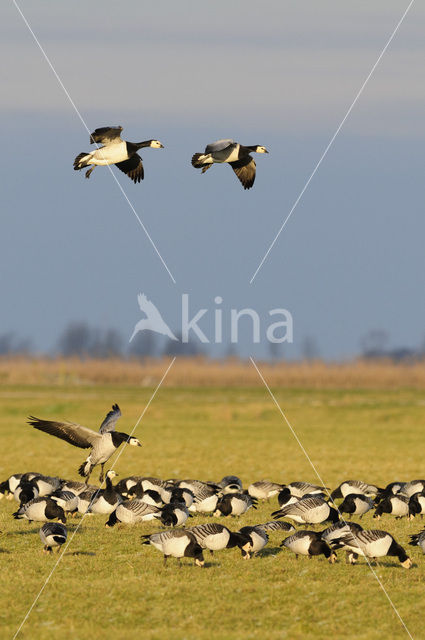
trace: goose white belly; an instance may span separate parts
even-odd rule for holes
[[[310,536],[305,536],[303,537],[298,537],[291,540],[285,541],[285,546],[298,555],[309,555],[309,549],[311,542]]]
[[[183,557],[185,551],[188,544],[188,538],[185,536],[175,538],[171,538],[164,540],[162,546],[162,550],[165,555],[171,555],[175,557]]]
[[[202,546],[210,550],[215,551],[221,550],[225,548],[229,540],[230,534],[225,530],[220,533],[215,534],[211,534],[205,537],[202,542]]]
[[[30,520],[41,521],[46,521],[49,519],[45,515],[45,509],[46,505],[44,502],[36,503],[35,504],[29,505],[24,514],[26,518]]]
[[[243,514],[247,511],[250,506],[248,503],[243,500],[241,500],[237,498],[233,498],[232,501],[232,515],[238,516]]]
[[[408,502],[406,502],[397,498],[393,498],[391,502],[392,504],[392,510],[391,514],[397,517],[407,516],[408,514]]]
[[[124,141],[119,143],[106,146],[95,150],[90,156],[90,163],[96,165],[103,166],[117,163],[128,159],[128,152],[126,142]]]
[[[254,531],[250,533],[251,543],[250,547],[250,551],[254,553],[258,552],[260,550],[267,544],[268,540],[267,538],[260,535],[255,531]]]
[[[112,504],[107,501],[102,495],[90,506],[90,512],[97,514],[109,514],[113,512],[117,507],[117,503]]]
[[[205,513],[209,513],[215,510],[218,500],[218,496],[215,494],[212,495],[198,502],[194,502],[189,508],[189,511],[194,512]]]

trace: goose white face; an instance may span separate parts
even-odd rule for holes
[[[138,439],[133,437],[131,437],[128,442],[129,445],[134,446],[142,446],[142,445]]]
[[[257,146],[256,151],[258,153],[268,153],[267,149],[263,146]]]
[[[117,476],[118,474],[113,470],[109,470],[106,475],[107,475],[107,477],[111,478],[111,479]]]
[[[155,148],[164,148],[162,143],[158,140],[152,140],[150,144],[150,147]]]

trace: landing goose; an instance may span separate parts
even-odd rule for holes
[[[253,483],[249,485],[247,490],[250,496],[257,499],[263,500],[267,500],[272,497],[278,494],[282,489],[284,485],[276,483],[266,480],[261,480]]]
[[[98,493],[98,495],[95,494],[89,506],[88,511],[89,513],[98,514],[111,514],[123,500],[120,494],[116,490],[112,483],[112,479],[117,476],[116,472],[113,470],[109,470],[106,474],[106,488]]]
[[[141,157],[137,153],[138,149],[149,147],[158,149],[163,147],[162,143],[154,139],[136,143],[121,140],[120,134],[123,128],[120,126],[116,127],[105,127],[97,128],[90,136],[90,144],[99,144],[103,145],[92,152],[84,152],[79,154],[74,161],[74,170],[80,170],[86,167],[91,166],[85,175],[88,179],[95,166],[102,166],[114,164],[123,172],[135,183],[139,183],[144,177],[144,171]]]
[[[251,508],[257,509],[257,500],[249,495],[240,493],[235,494],[226,494],[220,498],[216,506],[215,516],[238,516],[242,515]]]
[[[287,505],[271,514],[275,519],[285,517],[293,520],[296,522],[304,524],[317,524],[328,521],[332,522],[336,522],[339,518],[338,512],[332,507],[321,497],[306,497],[293,504]]]
[[[298,555],[305,555],[311,557],[319,555],[324,555],[332,565],[336,559],[336,555],[325,541],[321,538],[321,534],[317,532],[305,530],[298,530],[297,532],[286,538],[282,541],[280,545],[292,551],[295,555],[296,559],[298,559]]]
[[[374,513],[373,518],[379,519],[383,513],[387,513],[392,515],[397,518],[407,517],[409,514],[409,499],[402,495],[398,494],[396,495],[389,496],[381,500],[376,508]]]
[[[133,446],[141,446],[139,440],[125,433],[115,431],[115,425],[121,414],[119,406],[115,403],[102,423],[98,432],[75,423],[44,420],[31,416],[28,421],[31,426],[48,434],[53,435],[73,445],[83,449],[92,448],[91,453],[78,470],[80,475],[86,478],[86,484],[94,467],[100,464],[101,468],[100,481],[103,481],[105,464],[121,444],[125,442]]]
[[[116,509],[111,514],[104,526],[112,527],[117,523],[121,523],[133,525],[143,521],[148,521],[160,517],[161,509],[153,505],[147,504],[139,499],[133,499],[131,500],[127,500],[118,505]]]
[[[241,550],[243,559],[249,559],[254,556],[267,545],[269,539],[268,535],[265,530],[261,527],[255,526],[243,526],[239,531],[240,534],[247,536],[249,540],[249,546],[244,545]]]
[[[424,554],[425,552],[425,529],[417,534],[414,534],[410,536],[410,540],[409,545],[414,546],[420,546]]]
[[[350,551],[349,560],[351,564],[355,563],[359,555],[374,559],[386,556],[396,556],[404,568],[409,569],[412,565],[412,561],[407,555],[405,551],[388,532],[379,530],[364,530],[356,533],[344,534],[330,542],[334,549],[343,548]]]
[[[342,498],[351,493],[361,493],[370,497],[372,497],[383,491],[383,489],[381,489],[375,485],[366,483],[362,481],[358,480],[348,480],[341,483],[331,494],[331,500]]]
[[[269,153],[264,146],[256,145],[245,146],[238,143],[231,139],[221,139],[206,146],[204,153],[197,153],[192,156],[192,166],[196,168],[201,168],[203,174],[215,163],[229,163],[233,170],[245,189],[250,189],[254,184],[256,173],[256,165],[254,160],[250,154],[253,152],[260,153]]]
[[[44,546],[43,552],[48,553],[52,553],[53,547],[57,547],[59,551],[61,545],[65,544],[67,537],[67,528],[63,524],[51,522],[48,522],[40,528],[39,533],[42,542]]]
[[[66,524],[66,518],[63,509],[54,501],[48,497],[43,497],[39,498],[36,498],[25,504],[16,512],[12,514],[15,519],[26,519],[30,522],[35,521],[46,521],[55,519],[59,519],[62,523]]]
[[[167,531],[142,536],[142,544],[152,545],[163,553],[164,557],[164,567],[169,556],[178,558],[179,564],[182,557],[194,558],[195,565],[203,567],[204,561],[202,548],[196,540],[195,536],[189,531],[182,529]]]
[[[373,508],[373,500],[367,496],[363,494],[349,493],[351,494],[346,495],[342,503],[340,504],[338,509],[341,514],[345,513],[349,514],[350,519],[354,515],[361,517],[366,513]]]

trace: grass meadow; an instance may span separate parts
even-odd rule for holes
[[[32,640],[71,639],[158,640],[257,639],[404,638],[407,634],[367,565],[361,559],[357,567],[347,566],[342,551],[335,566],[323,559],[298,558],[278,547],[285,534],[271,532],[269,544],[257,558],[244,562],[237,548],[205,556],[207,566],[201,569],[184,559],[181,570],[172,558],[164,569],[161,553],[140,543],[140,534],[159,530],[160,525],[150,522],[131,527],[105,529],[105,516],[86,516],[18,637]],[[265,478],[280,482],[299,480],[317,481],[317,477],[261,382],[249,373],[249,384],[235,377],[233,384],[203,379],[199,386],[171,371],[135,432],[144,444],[142,449],[127,447],[114,467],[122,478],[131,474],[216,480],[227,474],[238,474],[245,484]],[[380,381],[370,375],[371,384],[356,385],[356,375],[327,378],[324,374],[285,384],[285,372],[272,381],[273,392],[327,486],[333,488],[345,479],[361,479],[383,485],[393,480],[409,480],[425,476],[423,437],[425,417],[424,385],[392,371]],[[77,480],[77,469],[87,452],[26,426],[27,414],[48,418],[69,419],[96,429],[107,410],[117,401],[123,412],[118,429],[130,432],[152,394],[155,385],[145,379],[129,383],[125,377],[111,382],[61,377],[5,375],[0,390],[1,481],[14,472],[35,471]],[[0,503],[1,610],[0,615],[0,638],[12,638],[58,557],[44,555],[38,533],[40,524],[14,520],[11,516],[18,504],[3,499]],[[415,566],[406,572],[395,559],[385,558],[375,571],[414,638],[425,637],[422,605],[425,571],[425,560],[419,547],[408,547]],[[377,523],[368,513],[361,522],[365,528],[381,528],[390,532],[406,547],[409,535],[422,529],[421,519],[397,521],[386,515]],[[276,497],[239,518],[219,520],[231,528],[267,521],[277,505]],[[192,517],[191,526],[208,520],[209,516]],[[79,517],[68,520],[70,534],[80,521]]]

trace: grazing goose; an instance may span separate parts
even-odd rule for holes
[[[354,493],[366,495],[369,497],[373,497],[384,490],[375,485],[366,483],[362,481],[356,480],[348,480],[341,483],[331,494],[331,499],[333,500],[343,498],[350,493]]]
[[[249,546],[244,545],[241,549],[243,559],[249,559],[252,557],[256,556],[258,552],[264,548],[268,542],[269,538],[266,532],[262,527],[254,526],[244,526],[238,532],[243,535],[248,537],[249,541]]]
[[[33,474],[29,474],[32,476],[31,481],[36,485],[38,492],[39,496],[42,497],[49,495],[62,487],[63,482],[60,478],[47,476],[40,474],[35,475]]]
[[[283,517],[289,518],[299,523],[306,524],[319,524],[327,521],[334,522],[338,521],[339,515],[337,511],[332,507],[321,497],[306,497],[293,504],[287,505],[271,514],[275,519]]]
[[[16,488],[20,483],[21,479],[24,474],[19,473],[11,475],[7,480],[0,483],[0,499],[2,499],[5,495],[8,500],[12,500],[14,497],[14,492]]]
[[[425,529],[417,534],[414,534],[410,536],[410,540],[409,545],[414,546],[420,546],[424,554],[425,552]]]
[[[78,509],[78,497],[73,491],[67,491],[59,490],[50,495],[50,498],[56,502],[66,513],[75,513]]]
[[[185,529],[192,533],[200,546],[210,550],[211,554],[215,551],[221,550],[227,548],[239,547],[241,550],[245,548],[247,552],[251,544],[251,540],[245,535],[240,532],[233,532],[223,525],[216,523],[206,523]]]
[[[189,516],[189,510],[184,502],[172,502],[162,507],[160,513],[158,516],[164,526],[170,527],[170,526],[174,527],[182,525],[185,523]]]
[[[144,171],[141,157],[137,153],[138,149],[149,147],[158,149],[164,146],[157,140],[149,140],[137,143],[128,142],[121,139],[120,135],[123,128],[119,126],[117,127],[104,127],[96,129],[90,136],[90,144],[101,144],[101,147],[92,152],[84,152],[79,154],[74,161],[74,170],[80,170],[88,166],[92,165],[90,169],[86,172],[85,177],[89,178],[95,166],[102,166],[114,164],[131,179],[134,183],[138,183],[144,179]]]
[[[48,497],[42,497],[40,498],[36,498],[25,504],[16,512],[12,514],[15,519],[26,519],[30,522],[35,521],[45,521],[58,519],[65,524],[66,520],[65,514],[63,510],[55,501]]]
[[[399,493],[407,483],[399,481],[395,481],[390,483],[383,489],[381,489],[377,492],[375,500],[375,507],[380,501],[380,500],[388,496],[394,495]]]
[[[412,561],[407,555],[405,551],[388,532],[379,530],[364,530],[359,532],[347,534],[341,534],[340,537],[332,540],[331,544],[334,549],[343,548],[349,551],[349,562],[354,565],[359,555],[375,560],[379,557],[390,556],[396,556],[404,568],[409,569],[412,565]]]
[[[381,500],[376,508],[374,513],[373,518],[379,519],[383,513],[387,513],[393,515],[398,519],[409,515],[409,499],[402,495],[396,494],[398,495],[389,496]]]
[[[112,527],[117,523],[131,524],[132,525],[144,521],[148,521],[160,517],[161,509],[153,505],[147,504],[139,499],[133,499],[131,500],[127,500],[118,505],[115,511],[112,512],[105,526]]]
[[[279,545],[285,547],[294,553],[297,560],[299,555],[305,555],[311,557],[319,555],[324,555],[332,565],[336,559],[336,555],[325,541],[321,538],[321,534],[317,532],[305,530],[298,530],[297,532],[286,538]]]
[[[89,508],[95,496],[100,494],[100,487],[86,487],[88,488],[77,496],[77,507],[78,513],[82,514],[82,515],[86,514],[90,515]]]
[[[284,485],[265,480],[252,483],[247,489],[250,496],[257,499],[262,500],[267,500],[272,497],[278,494],[282,489]]]
[[[77,481],[70,481],[66,480],[62,486],[60,491],[69,491],[73,493],[77,496],[86,491],[87,490],[93,489],[97,490],[99,488],[94,485],[89,485],[89,484]]]
[[[46,553],[52,553],[54,547],[58,547],[58,552],[61,545],[65,544],[67,537],[67,529],[64,525],[59,523],[48,522],[40,528],[39,533],[41,540],[44,545],[43,552]]]
[[[98,432],[75,423],[44,420],[31,416],[28,421],[30,425],[39,430],[64,440],[73,445],[84,449],[91,448],[91,453],[78,470],[80,475],[86,478],[87,484],[93,468],[99,464],[101,465],[101,473],[99,479],[102,483],[104,475],[104,465],[123,442],[133,446],[141,446],[139,440],[125,433],[115,431],[115,425],[121,414],[118,404],[114,404],[102,423]]]
[[[243,514],[252,507],[255,509],[257,508],[257,500],[249,495],[240,493],[226,494],[219,499],[216,506],[216,511],[214,512],[214,516],[239,516]]]
[[[420,514],[422,519],[425,512],[425,492],[419,492],[412,495],[409,500],[408,506],[409,520],[416,516]]]
[[[213,163],[229,163],[233,170],[245,189],[250,189],[254,184],[256,173],[256,164],[250,153],[254,152],[259,153],[268,153],[265,147],[257,145],[245,146],[235,142],[231,139],[222,139],[207,145],[204,153],[197,153],[192,156],[192,166],[196,168],[202,168],[202,174],[211,167]]]
[[[323,540],[329,544],[332,540],[338,538],[342,534],[356,533],[363,530],[362,526],[354,522],[347,522],[341,521],[335,523],[320,533]]]
[[[354,515],[361,517],[371,509],[373,508],[373,500],[366,495],[362,494],[351,493],[351,494],[346,495],[343,501],[340,505],[338,509],[340,513],[349,513],[350,518]]]
[[[238,493],[243,491],[243,487],[242,482],[237,476],[230,475],[222,478],[222,480],[217,484],[220,488],[222,494],[231,493]]]
[[[191,512],[204,513],[212,513],[216,508],[219,500],[219,496],[216,489],[204,483],[201,485],[192,485],[193,487],[191,490],[194,495],[194,499],[189,509]],[[236,494],[226,494],[232,496]]]
[[[181,557],[194,558],[195,565],[203,567],[204,561],[202,548],[196,540],[195,536],[189,531],[181,529],[168,531],[142,536],[142,544],[152,545],[163,553],[164,557],[164,567],[169,556],[177,558],[180,564]]]
[[[271,532],[280,531],[278,532],[284,531],[288,532],[295,531],[295,527],[290,523],[283,521],[274,520],[265,523],[256,525],[257,527],[262,529],[265,531],[273,531]]]
[[[13,497],[16,501],[20,503],[20,506],[39,496],[38,490],[35,484],[32,480],[28,482],[22,479],[16,487],[13,493]]]
[[[405,483],[398,493],[405,496],[409,498],[414,494],[425,490],[425,480],[416,480],[409,482]]]
[[[289,503],[292,498],[302,498],[308,496],[319,495],[324,497],[326,488],[321,486],[305,482],[296,481],[282,487],[281,491],[278,494],[278,502],[281,507]]]
[[[117,476],[116,472],[113,470],[109,470],[106,474],[106,487],[103,491],[99,491],[99,494],[94,496],[89,506],[88,511],[89,513],[98,514],[111,514],[123,500],[121,496],[112,485],[112,479]]]

